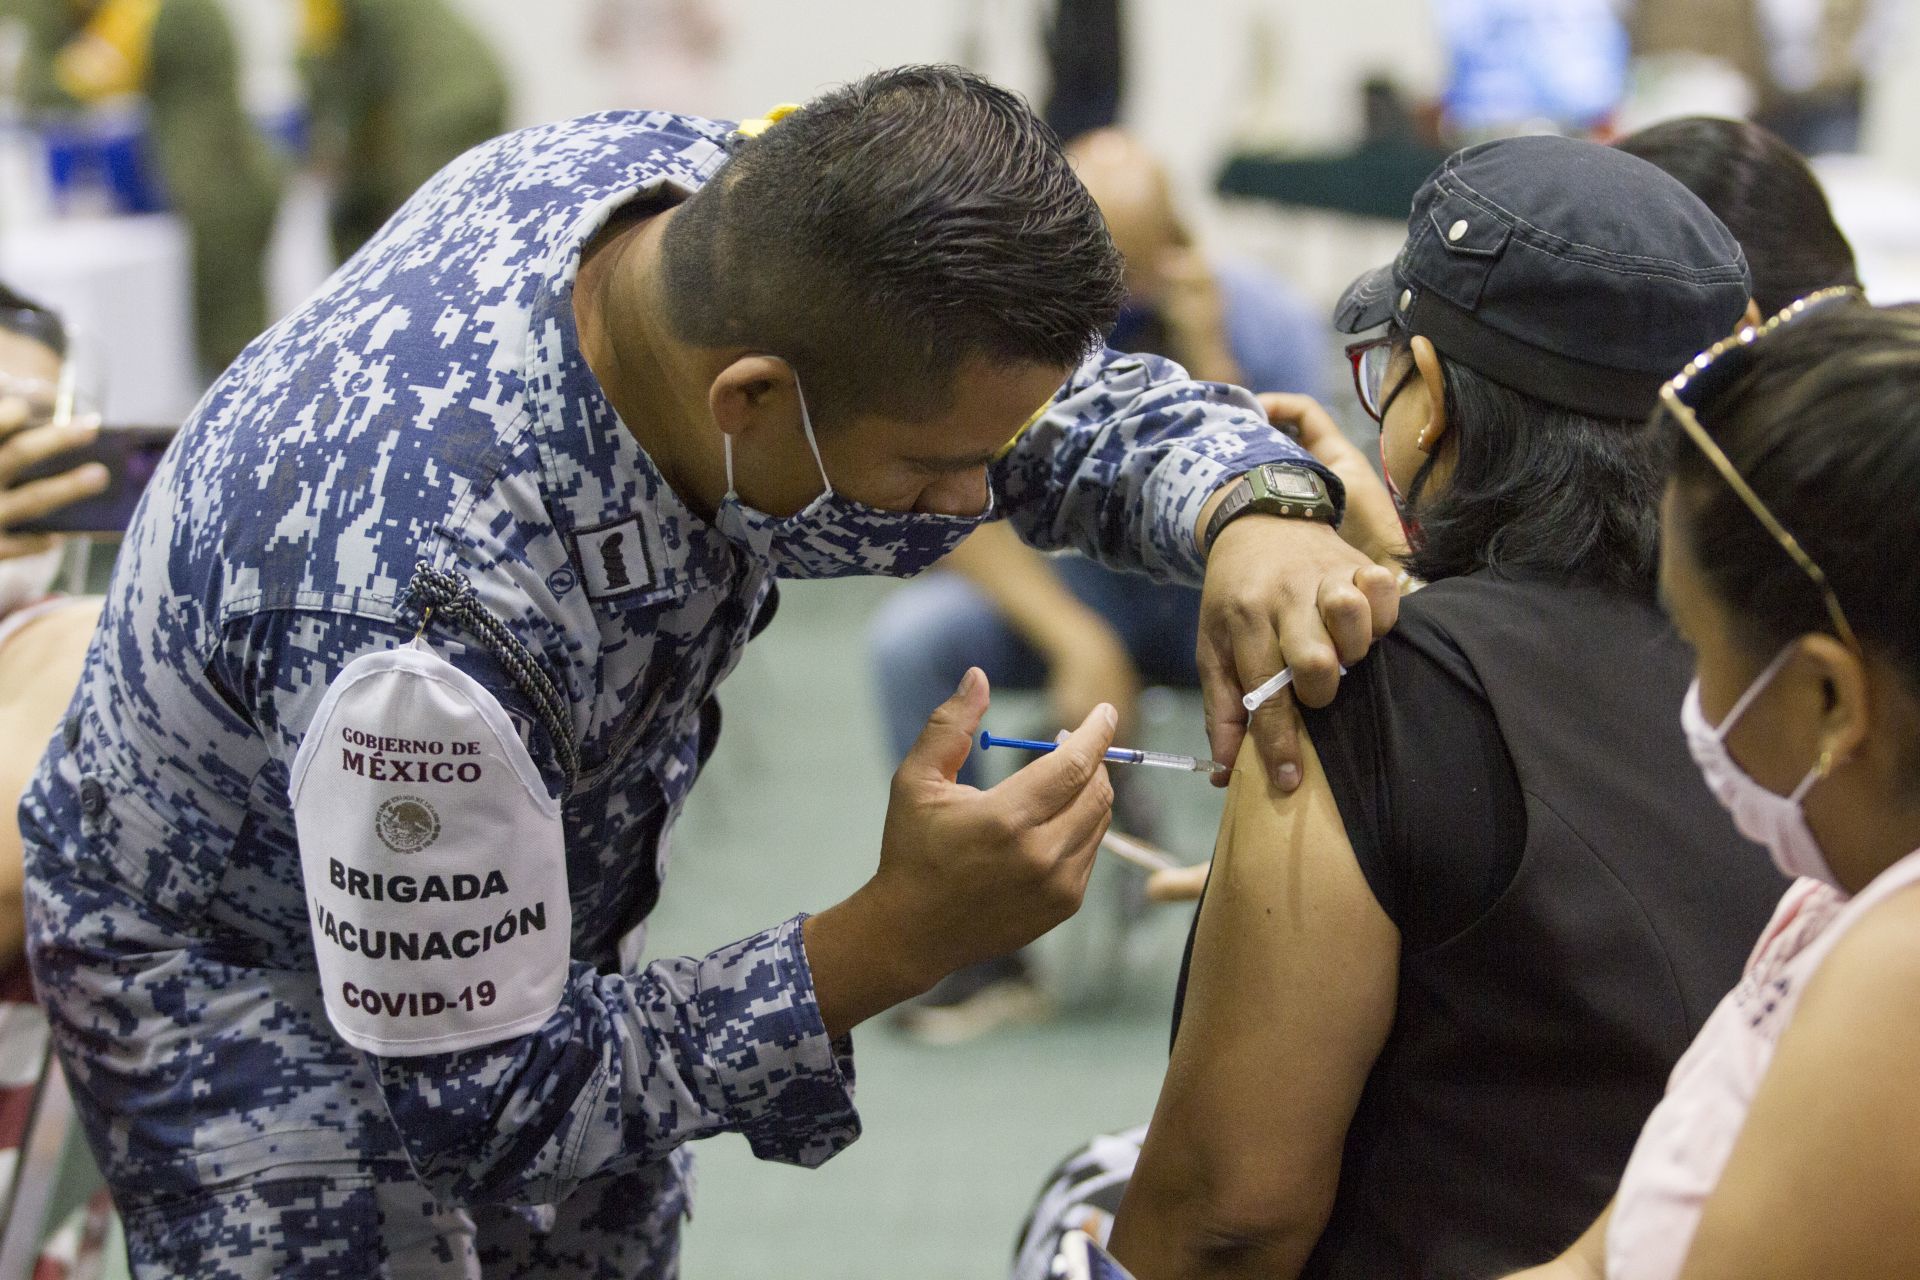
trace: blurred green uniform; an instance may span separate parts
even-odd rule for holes
[[[219,0],[0,0],[0,15],[23,19],[31,35],[27,95],[39,108],[70,111],[128,95],[143,97],[148,107],[148,147],[169,202],[189,233],[197,352],[207,373],[222,369],[268,324],[264,266],[280,196],[281,166],[248,117],[240,101],[238,59],[233,34]]]
[[[335,249],[343,260],[369,239],[414,191],[443,166],[468,149],[504,131],[508,99],[504,73],[482,36],[453,12],[445,0],[304,0],[303,64],[309,83],[315,153],[338,182],[332,218]]]

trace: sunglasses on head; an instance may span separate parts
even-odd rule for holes
[[[1862,291],[1851,286],[1819,290],[1797,301],[1761,325],[1745,329],[1701,353],[1660,389],[1660,409],[1671,416],[1755,517],[1817,588],[1839,640],[1858,652],[1859,644],[1826,574],[1771,511],[1702,425],[1702,414],[1711,415],[1715,404],[1753,368],[1758,343],[1810,312],[1863,297]]]

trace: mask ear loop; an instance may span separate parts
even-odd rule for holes
[[[1723,742],[1738,721],[1790,660],[1798,646],[1798,639],[1788,643],[1772,660],[1746,689],[1718,726],[1713,727],[1716,738]]]
[[[780,357],[773,357],[786,364],[792,377],[801,416],[803,434],[825,487],[822,497],[832,496],[835,491],[827,473],[812,423],[806,399],[797,374],[790,362]],[[731,433],[723,433],[723,461],[728,497],[739,498],[735,479]]]
[[[809,408],[796,371],[789,362],[788,367],[793,379],[795,392],[801,415],[803,433],[819,472],[825,488],[824,496],[833,496],[834,489],[826,470],[811,420]]]

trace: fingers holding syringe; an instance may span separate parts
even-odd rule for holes
[[[1014,825],[1025,828],[1039,828],[1076,804],[1104,774],[1103,757],[1113,740],[1119,718],[1111,705],[1103,703],[1093,709],[1076,729],[1064,736],[1055,750],[1043,755],[1014,773],[989,793]]]

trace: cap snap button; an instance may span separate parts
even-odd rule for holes
[[[80,800],[82,811],[86,817],[97,819],[106,809],[107,799],[103,785],[97,779],[89,777],[82,780],[80,788]]]
[[[1449,229],[1447,234],[1450,242],[1458,242],[1467,232],[1469,228],[1468,222],[1463,219],[1453,223]]]
[[[1398,308],[1403,311],[1408,309],[1412,300],[1412,294],[1410,288],[1402,291],[1398,301]]]

